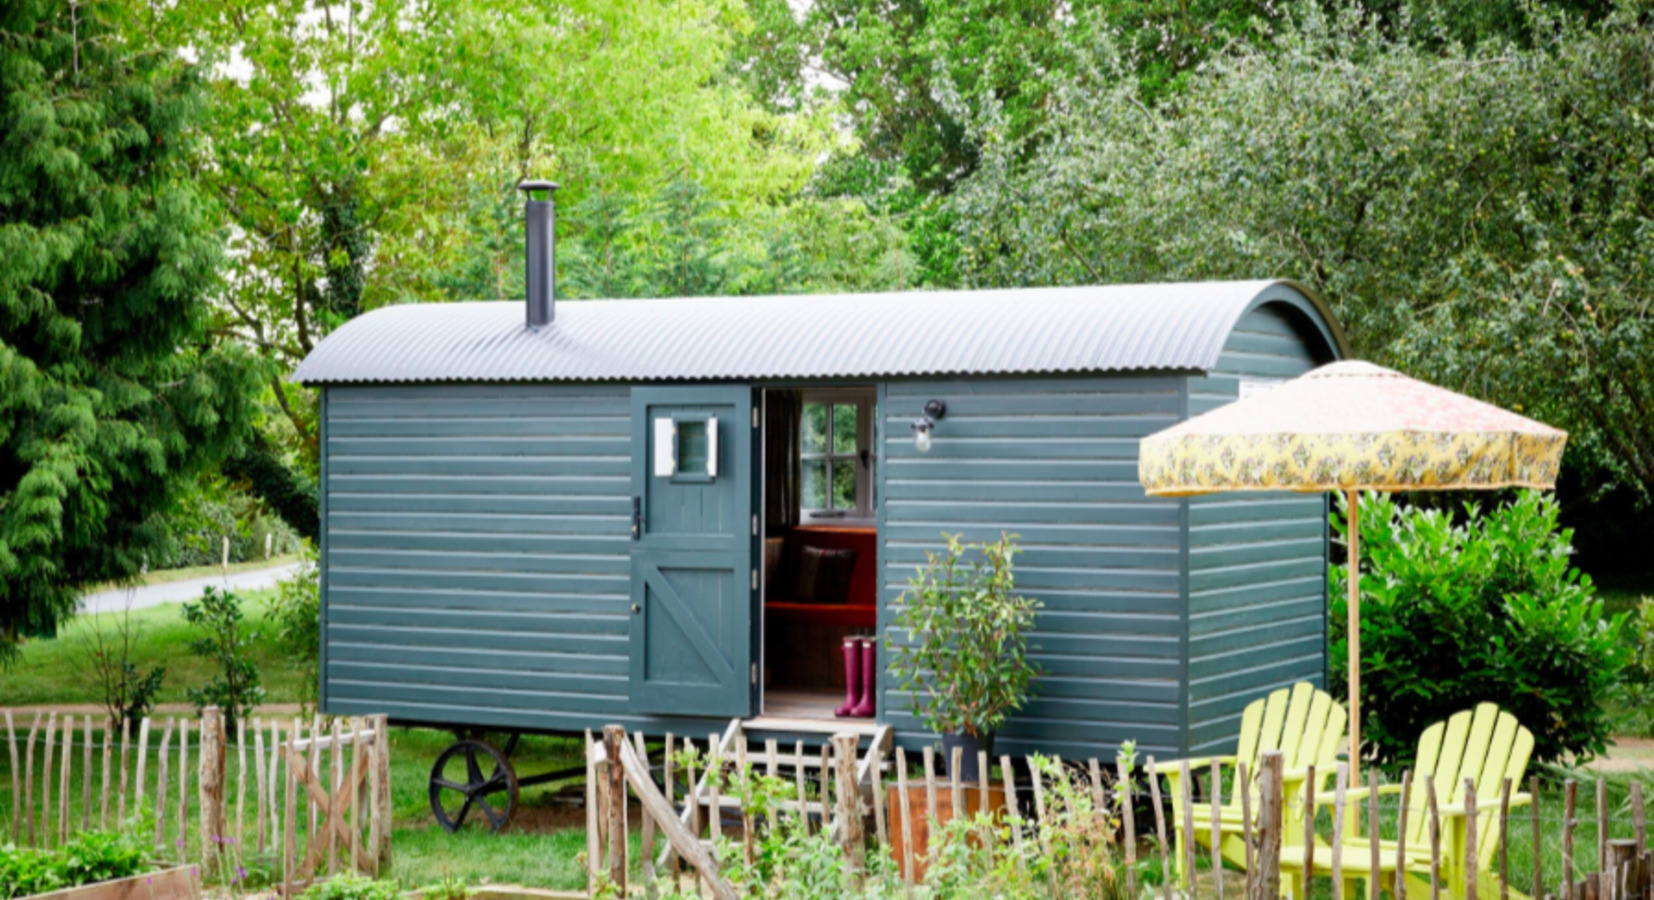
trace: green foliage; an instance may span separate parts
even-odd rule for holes
[[[79,634],[82,653],[93,680],[101,691],[102,704],[111,722],[125,723],[134,734],[142,720],[154,707],[164,682],[166,669],[163,665],[142,669],[135,660],[135,653],[143,637],[129,607],[117,613],[94,613]]]
[[[215,676],[204,686],[186,690],[190,700],[199,710],[209,706],[217,706],[223,711],[226,734],[236,734],[236,722],[249,716],[252,709],[264,700],[265,692],[260,685],[260,673],[248,654],[259,636],[255,633],[243,634],[241,601],[233,592],[208,586],[200,600],[183,604],[182,611],[183,619],[196,629],[197,636],[190,644],[190,652],[213,662],[217,669]]]
[[[1625,0],[1594,25],[1553,17],[1542,7],[1523,7],[1529,44],[1418,42],[1351,8],[1327,15],[1308,5],[1265,40],[1236,46],[1188,74],[1175,102],[1146,105],[1133,81],[1131,55],[1103,31],[1073,49],[1078,68],[1052,95],[1047,124],[1020,140],[991,106],[982,110],[974,128],[983,149],[982,164],[953,197],[964,281],[982,286],[1290,277],[1307,283],[1331,303],[1359,355],[1569,429],[1568,469],[1587,472],[1590,485],[1619,478],[1648,492],[1654,481],[1654,371],[1644,363],[1654,318],[1644,288],[1654,277],[1654,140],[1654,37],[1648,0]]]
[[[373,879],[354,873],[347,873],[314,883],[300,895],[301,900],[401,900],[401,891],[397,881]]]
[[[0,900],[4,900],[137,875],[154,868],[147,861],[149,848],[131,832],[78,832],[68,843],[50,850],[18,848],[10,844],[0,849]]]
[[[1558,507],[1554,500],[1530,490],[1488,512],[1469,503],[1460,522],[1442,510],[1402,507],[1386,495],[1364,495],[1361,501],[1361,621],[1363,736],[1385,764],[1410,767],[1419,736],[1428,725],[1487,701],[1509,711],[1534,734],[1536,762],[1589,757],[1604,752],[1612,724],[1604,705],[1616,692],[1629,654],[1621,642],[1624,615],[1605,619],[1590,579],[1569,564],[1571,532],[1557,527]],[[1341,688],[1347,679],[1347,565],[1329,571],[1332,682]],[[1347,525],[1342,512],[1330,516],[1337,538],[1347,540]]]
[[[1627,618],[1623,633],[1628,649],[1629,658],[1624,671],[1625,682],[1622,706],[1624,713],[1616,724],[1616,732],[1647,736],[1654,734],[1654,598],[1643,597]]]
[[[0,8],[6,50],[0,57],[0,664],[13,660],[21,633],[49,633],[72,612],[82,586],[131,576],[166,537],[153,516],[237,446],[250,430],[262,368],[238,346],[210,344],[208,303],[223,242],[188,168],[198,146],[194,129],[200,104],[196,73],[172,53],[149,52],[122,42],[119,6],[22,0]]]
[[[313,546],[305,544],[299,569],[290,577],[278,583],[271,601],[268,618],[274,627],[276,643],[300,671],[299,686],[301,704],[313,711],[318,704],[320,679],[319,664],[321,638],[320,617],[319,566]]]
[[[205,473],[197,479],[194,489],[181,494],[173,504],[158,517],[158,522],[165,530],[165,542],[147,562],[151,570],[221,565],[224,559],[223,540],[229,539],[229,562],[233,564],[264,559],[267,541],[273,555],[286,555],[297,550],[300,541],[293,528],[281,517],[270,514],[264,502],[243,490],[235,483],[216,473]]]
[[[1028,635],[1032,629],[1040,602],[1015,595],[1013,561],[1018,550],[1014,535],[1002,535],[998,542],[967,546],[957,535],[945,535],[946,548],[943,554],[927,553],[927,561],[898,600],[892,632],[886,639],[891,656],[887,667],[900,689],[911,694],[915,712],[932,732],[983,735],[995,733],[1008,715],[1021,707],[1030,696],[1037,667],[1027,659]],[[976,551],[976,558],[965,561],[966,551]]]

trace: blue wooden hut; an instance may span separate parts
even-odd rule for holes
[[[1035,698],[998,736],[1004,752],[1100,756],[1127,739],[1163,758],[1199,753],[1232,741],[1243,704],[1276,686],[1325,679],[1327,503],[1321,495],[1227,495],[1181,500],[1146,499],[1135,474],[1139,439],[1166,426],[1345,355],[1339,328],[1321,300],[1291,281],[1257,281],[826,296],[556,302],[551,280],[549,202],[530,201],[530,301],[390,306],[356,318],[325,339],[292,376],[321,390],[323,710],[335,714],[387,713],[404,723],[568,733],[618,723],[650,733],[706,734],[739,719],[749,731],[798,734],[842,729],[842,639],[889,628],[892,602],[945,531],[979,541],[1020,534],[1019,591],[1043,601],[1032,653],[1043,671]],[[872,719],[909,745],[930,740],[878,665]],[[804,556],[834,560],[831,584],[804,583]]]

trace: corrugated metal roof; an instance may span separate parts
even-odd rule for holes
[[[557,302],[555,322],[535,332],[527,328],[521,301],[398,305],[367,313],[341,326],[308,355],[291,377],[301,383],[472,381],[630,381],[804,379],[967,374],[1057,373],[1120,370],[1208,370],[1214,365],[1232,328],[1247,310],[1267,302],[1289,303],[1310,315],[1342,354],[1343,339],[1323,304],[1309,292],[1287,281],[1250,281],[852,295],[805,295]]]

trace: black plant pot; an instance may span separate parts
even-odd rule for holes
[[[955,747],[960,749],[961,755],[960,770],[957,775],[961,783],[978,783],[985,773],[979,771],[979,752],[985,751],[989,757],[991,766],[994,738],[992,733],[976,736],[960,733],[944,733],[942,737],[943,745],[943,769],[950,778],[955,774],[951,770]]]

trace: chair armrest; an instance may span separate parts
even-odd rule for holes
[[[1345,795],[1346,805],[1366,800],[1369,793],[1369,788],[1363,787],[1354,789],[1346,790]],[[1398,784],[1383,784],[1378,786],[1377,794],[1381,796],[1400,794],[1402,786]],[[1336,799],[1335,793],[1317,793],[1315,799],[1317,806],[1334,806]],[[1335,771],[1326,773],[1335,775]]]
[[[1464,803],[1438,806],[1439,813],[1443,818],[1462,817],[1466,815]],[[1514,809],[1519,807],[1531,805],[1533,797],[1525,792],[1512,795],[1509,806]],[[1490,798],[1486,803],[1478,801],[1477,811],[1478,816],[1498,811],[1499,807],[1497,799]]]
[[[1237,758],[1231,755],[1194,758],[1184,760],[1158,761],[1151,767],[1147,767],[1147,771],[1151,774],[1162,775],[1176,775],[1180,773],[1183,764],[1187,763],[1192,773],[1198,773],[1208,770],[1213,762],[1226,766],[1234,766],[1237,762]]]

